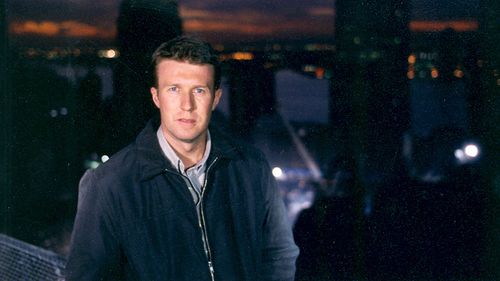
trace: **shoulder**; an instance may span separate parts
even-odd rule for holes
[[[99,186],[99,190],[103,190],[120,187],[122,183],[130,182],[137,170],[137,154],[133,145],[129,145],[110,157],[110,159],[95,169],[86,171],[80,181],[80,189],[87,189],[91,186]]]
[[[239,145],[237,148],[238,152],[241,154],[244,159],[251,161],[260,162],[258,163],[266,164],[267,162],[266,156],[264,154],[260,149],[251,144],[244,142],[239,142],[238,141]]]
[[[126,147],[122,149],[115,154],[110,157],[109,160],[102,164],[95,170],[96,176],[100,178],[113,177],[118,177],[123,175],[128,174],[133,170],[137,163],[137,157],[138,155],[137,150],[134,144],[131,144]]]
[[[268,165],[267,160],[263,152],[259,149],[247,141],[243,139],[238,139],[229,135],[216,130],[211,129],[211,134],[214,146],[216,151],[220,154],[230,159],[235,162],[251,163],[264,166]]]

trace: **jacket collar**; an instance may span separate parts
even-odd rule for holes
[[[149,121],[144,129],[140,132],[135,141],[134,145],[137,155],[141,178],[141,181],[147,180],[162,173],[168,169],[176,172],[176,170],[162,153],[160,145],[157,138],[156,132],[160,124],[160,119],[158,115]],[[211,126],[210,129],[212,141],[212,146],[208,161],[208,165],[213,162],[215,158],[221,158],[234,159],[239,155],[236,144],[232,143],[229,137]]]

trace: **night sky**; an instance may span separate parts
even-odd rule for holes
[[[198,35],[207,39],[213,43],[224,43],[234,41],[247,41],[263,39],[305,39],[332,38],[334,33],[335,0],[203,0],[179,0],[179,10],[183,23],[185,33]],[[72,43],[77,39],[89,39],[98,42],[111,42],[115,35],[120,0],[17,0],[10,1],[8,11],[12,41],[36,38],[38,42],[47,41]],[[412,0],[412,30],[421,31],[438,30],[444,26],[452,26],[466,30],[477,28],[476,19],[479,13],[479,0]]]

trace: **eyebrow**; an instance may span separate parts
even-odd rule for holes
[[[205,88],[209,90],[213,90],[211,89],[214,88],[209,85],[196,85],[191,88]],[[172,86],[176,87],[181,88],[181,84],[173,83],[175,84],[168,84],[163,87],[163,88],[174,87]]]

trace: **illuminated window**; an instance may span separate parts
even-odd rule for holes
[[[415,64],[416,62],[416,56],[413,54],[411,54],[408,58],[408,63],[411,64]]]
[[[463,71],[459,69],[455,69],[453,73],[455,77],[460,78],[462,78],[464,75]]]
[[[410,79],[410,80],[415,78],[415,72],[413,71],[408,71],[407,74],[408,79]]]
[[[439,72],[436,68],[432,68],[431,73],[431,77],[433,78],[437,78],[439,76]]]
[[[254,55],[252,53],[248,52],[236,52],[232,54],[232,58],[236,60],[252,60],[254,59]]]
[[[325,70],[324,68],[318,67],[315,72],[316,78],[319,79],[323,79],[325,75]]]

